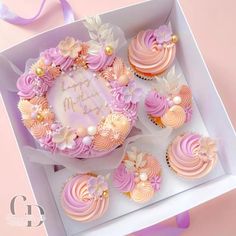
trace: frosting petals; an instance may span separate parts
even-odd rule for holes
[[[74,220],[86,222],[92,221],[97,219],[104,215],[108,208],[109,200],[109,195],[105,190],[106,194],[98,198],[93,196],[89,193],[88,184],[91,176],[86,174],[84,175],[79,175],[72,178],[65,186],[62,193],[62,198],[61,200],[62,206],[67,215]]]

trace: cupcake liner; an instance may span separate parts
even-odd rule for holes
[[[150,115],[148,115],[149,120],[154,124],[159,127],[163,129],[163,128],[167,128],[166,127],[161,121],[161,117],[154,117]]]

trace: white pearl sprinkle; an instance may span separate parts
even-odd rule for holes
[[[89,126],[87,129],[88,134],[92,136],[96,134],[97,130],[98,129],[94,126]]]
[[[140,173],[139,177],[141,181],[146,181],[148,178],[147,174],[145,172],[141,172],[143,173]]]
[[[82,139],[82,143],[85,145],[89,146],[92,142],[92,140],[90,136],[86,136]]]
[[[183,101],[182,100],[180,96],[175,96],[173,99],[174,104],[178,105],[179,104]]]

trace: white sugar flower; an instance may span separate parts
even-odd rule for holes
[[[52,135],[52,140],[57,146],[60,150],[63,150],[67,148],[73,148],[75,144],[74,138],[75,140],[76,136],[75,132],[68,128],[64,127],[60,129]]]
[[[140,168],[144,167],[146,164],[146,160],[143,160],[145,155],[145,153],[139,152],[138,152],[136,147],[132,147],[131,149],[132,150],[127,152],[128,158],[129,159],[124,161],[124,162],[127,169],[131,171],[135,171]]]
[[[210,160],[214,158],[215,158],[215,157],[217,153],[217,149],[215,141],[208,137],[204,137],[206,138],[202,138],[200,142],[199,150],[199,154],[203,155],[203,157],[205,157]]]
[[[70,57],[73,59],[75,59],[78,55],[78,54],[82,49],[82,48],[79,41],[76,40],[72,37],[66,37],[64,40],[60,41],[59,45],[58,46],[60,52],[62,56],[67,57],[69,56]]]
[[[166,96],[178,94],[179,91],[181,87],[180,79],[182,76],[181,74],[177,75],[176,74],[175,67],[174,65],[168,73],[167,73],[166,77],[161,77],[163,78],[156,77],[156,82],[157,82],[154,86],[155,89],[161,94]]]
[[[85,22],[84,23],[85,27],[88,29],[91,40],[88,42],[89,46],[89,48],[88,53],[94,55],[98,54],[99,53],[101,49],[105,49],[107,47],[111,48],[112,50],[116,50],[118,46],[118,39],[116,40],[114,39],[113,30],[110,24],[106,23],[107,24],[102,24],[101,18],[98,16],[94,16],[96,17],[87,17]]]

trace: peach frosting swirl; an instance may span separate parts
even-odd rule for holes
[[[167,153],[167,159],[171,168],[179,175],[186,178],[196,179],[204,176],[210,172],[215,164],[217,160],[217,153],[216,146],[213,140],[209,138],[202,138],[201,135],[192,133],[186,133],[186,134],[178,136],[172,143],[169,147]]]
[[[185,111],[182,107],[178,105],[174,105],[161,117],[161,121],[165,126],[173,128],[178,128],[182,126],[185,123],[186,119],[186,115]]]
[[[129,61],[136,71],[141,73],[145,75],[154,76],[163,73],[172,63],[175,57],[176,49],[175,43],[171,42],[160,48],[159,48],[154,34],[154,30],[147,30],[139,32],[137,36],[133,38],[129,46],[128,53],[129,51]]]
[[[95,197],[90,194],[88,187],[88,182],[91,177],[90,175],[79,175],[72,178],[65,186],[62,193],[62,206],[68,216],[73,219],[77,221],[81,221],[86,222],[90,221],[95,220],[104,215],[108,208],[109,201],[109,197]]]
[[[135,187],[130,193],[131,198],[136,202],[139,203],[145,203],[149,201],[153,198],[154,192],[155,192],[154,189],[149,181],[145,181],[143,182],[139,182]]]
[[[132,147],[131,151],[127,151],[127,152],[122,162],[119,166],[113,173],[113,184],[115,188],[129,197],[134,201],[138,203],[145,203],[151,200],[156,192],[159,191],[161,182],[161,167],[159,163],[154,156],[150,154],[141,152],[136,149],[136,147]]]

